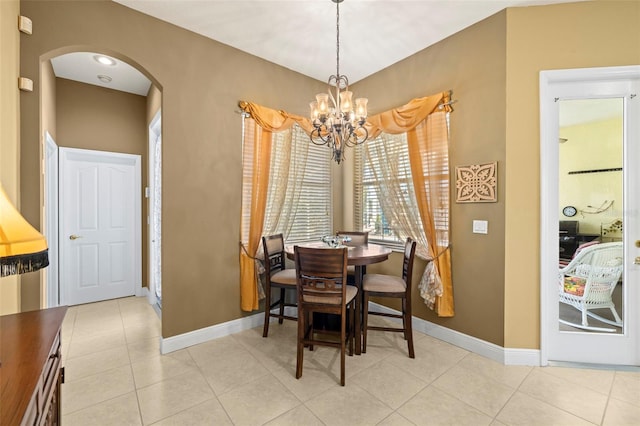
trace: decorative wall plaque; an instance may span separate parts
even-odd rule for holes
[[[491,163],[456,167],[456,189],[457,191],[456,202],[461,203],[484,202],[497,202],[497,162]]]

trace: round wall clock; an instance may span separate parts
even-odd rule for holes
[[[567,206],[563,208],[563,214],[568,217],[572,217],[576,215],[577,214],[577,210],[575,207],[571,206]]]

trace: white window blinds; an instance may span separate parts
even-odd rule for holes
[[[330,150],[323,146],[313,145],[304,131],[296,125],[289,131],[273,133],[269,177],[269,185],[265,213],[263,235],[282,233],[287,244],[320,239],[324,235],[331,234],[332,226],[332,201],[331,163]],[[250,184],[251,171],[247,169],[253,164],[245,158],[243,173],[245,189]],[[243,242],[248,238],[249,217],[243,214]],[[245,120],[245,134],[255,126],[254,120],[248,117]],[[243,203],[250,203],[250,195],[244,190]],[[244,147],[245,155],[251,151],[250,147]]]

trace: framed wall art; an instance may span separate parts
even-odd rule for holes
[[[456,166],[455,170],[456,174],[456,203],[497,202],[497,162],[492,163],[463,166]]]

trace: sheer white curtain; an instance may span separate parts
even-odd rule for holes
[[[408,157],[407,139],[405,133],[392,135],[381,133],[378,137],[364,144],[364,154],[367,168],[371,171],[378,183],[375,187],[378,200],[385,217],[396,236],[397,240],[402,241],[410,236],[417,241],[416,255],[424,259],[429,259],[428,243],[423,229],[412,179],[410,163]]]
[[[295,213],[302,191],[304,178],[307,162],[309,144],[296,143],[302,134],[306,139],[306,135],[299,126],[295,125],[288,130],[274,134],[271,161],[271,166],[263,235],[270,235],[282,232],[285,242],[290,234],[296,214]]]

